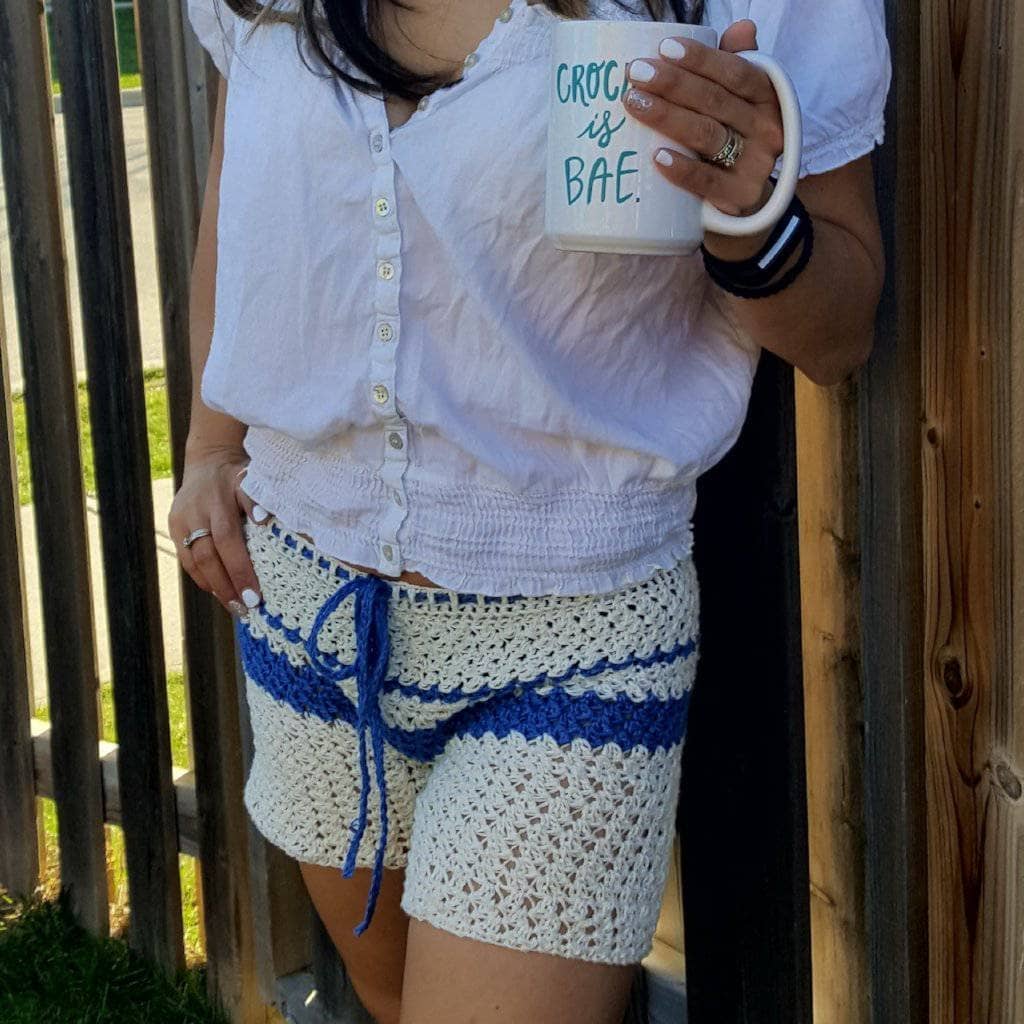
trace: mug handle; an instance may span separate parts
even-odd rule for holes
[[[802,124],[800,107],[795,88],[787,72],[773,57],[760,51],[740,51],[739,56],[762,67],[771,79],[779,100],[783,126],[784,144],[780,174],[771,196],[761,209],[750,215],[738,216],[726,214],[706,200],[703,204],[702,221],[704,230],[731,236],[753,235],[769,229],[784,213],[794,194],[798,178],[802,148]]]

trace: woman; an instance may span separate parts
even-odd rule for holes
[[[185,476],[168,521],[186,571],[236,615],[256,747],[244,799],[258,829],[300,862],[304,880],[363,1002],[380,1023],[621,1021],[633,969],[651,947],[672,839],[687,708],[697,658],[699,598],[689,535],[698,476],[727,453],[740,431],[761,346],[772,350],[823,386],[841,381],[868,358],[883,266],[868,153],[879,140],[890,69],[879,0],[710,0],[705,10],[639,3],[505,0],[299,0],[267,11],[255,0],[189,0],[192,23],[223,76],[193,279],[194,398]],[[542,236],[546,71],[552,25],[570,16],[706,21],[721,32],[718,51],[673,36],[633,62],[623,109],[699,156],[664,147],[647,156],[670,181],[731,213],[754,211],[769,196],[781,142],[780,113],[766,76],[735,53],[762,44],[790,70],[803,105],[805,146],[790,239],[706,236],[704,252],[679,258],[557,252]]]

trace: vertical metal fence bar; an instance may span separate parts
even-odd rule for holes
[[[37,0],[5,0],[0,5],[0,115],[16,306],[20,336],[36,518],[51,712],[54,790],[58,808],[62,884],[70,890],[71,906],[82,924],[97,935],[108,931],[102,791],[98,763],[97,684],[84,497],[64,245],[61,224],[49,66],[42,12]]]
[[[682,843],[688,1015],[692,1024],[810,1024],[811,983],[805,758],[796,490],[793,368],[765,350],[755,377],[746,423],[733,449],[698,481],[694,555],[700,581],[700,659],[685,747],[680,816]]]
[[[62,84],[64,119],[77,246],[83,332],[87,359],[96,474],[100,508],[115,705],[119,742],[118,770],[121,788],[131,910],[130,940],[135,948],[170,971],[184,965],[175,804],[171,773],[166,677],[163,652],[140,339],[112,10],[109,0],[77,0],[55,4],[52,19]]]
[[[30,894],[38,881],[39,862],[36,835],[35,793],[32,744],[29,720],[31,715],[27,625],[20,537],[20,513],[14,444],[14,433],[3,305],[0,301],[0,667],[0,813],[0,883],[10,891],[23,896]]]
[[[920,4],[887,0],[888,33],[894,56],[893,81],[886,112],[886,144],[876,155],[876,186],[888,267],[873,355],[860,374],[860,440],[862,568],[862,645],[865,719],[866,911],[872,991],[872,1020],[878,1024],[921,1024],[928,1019],[927,866],[924,772],[921,423],[922,411],[921,379],[920,126]]]

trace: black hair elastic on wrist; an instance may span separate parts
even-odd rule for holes
[[[739,297],[750,298],[766,297],[777,293],[792,283],[807,264],[813,250],[813,223],[800,199],[794,195],[786,211],[776,223],[760,250],[749,258],[735,261],[725,260],[712,254],[702,244],[701,249],[706,270],[713,281],[724,290]],[[796,263],[780,276],[775,277],[801,244],[802,249]]]

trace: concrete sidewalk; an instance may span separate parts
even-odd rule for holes
[[[154,526],[156,542],[165,657],[167,671],[179,671],[182,666],[182,646],[178,564],[174,545],[167,533],[166,521],[173,494],[173,480],[153,481]],[[30,505],[22,507],[21,526],[33,693],[37,704],[47,702],[46,658],[40,592],[40,567],[36,542],[34,508]],[[111,679],[110,656],[97,503],[95,497],[87,497],[87,519],[98,672],[99,681],[106,682]],[[77,585],[75,580],[67,580],[67,585]]]

